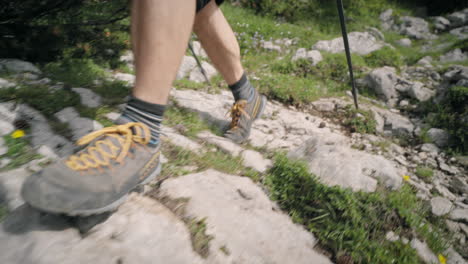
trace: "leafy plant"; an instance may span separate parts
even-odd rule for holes
[[[364,57],[364,59],[368,66],[373,67],[377,67],[390,66],[398,68],[403,65],[403,60],[401,55],[396,49],[386,46],[369,54]]]

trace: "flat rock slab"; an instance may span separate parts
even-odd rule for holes
[[[0,173],[0,204],[6,204],[8,209],[11,211],[21,206],[24,202],[20,195],[21,187],[24,181],[30,174],[26,169],[22,168],[16,169]]]
[[[68,264],[91,263],[101,264],[116,263],[144,263],[191,264],[203,263],[200,257],[192,251],[190,235],[184,223],[175,216],[172,212],[155,200],[137,195],[132,193],[128,202],[122,205],[119,210],[103,222],[93,227],[85,234],[80,234],[69,218],[41,213],[25,205],[19,208],[9,215],[0,226],[0,263],[17,264]]]
[[[302,112],[293,109],[289,109],[276,102],[268,102],[262,117],[254,122],[252,127],[251,134],[249,139],[251,144],[256,147],[265,147],[272,150],[277,149],[284,149],[288,150],[293,149],[301,145],[308,136],[319,134],[331,134],[340,133],[337,128],[330,125],[324,128],[319,128],[321,123],[325,121],[318,117]],[[189,90],[179,90],[173,89],[171,94],[177,102],[179,106],[198,113],[201,118],[214,125],[224,129],[228,126],[230,121],[227,115],[234,101],[231,93],[225,90],[219,94],[209,94],[204,92]]]
[[[316,242],[313,235],[291,221],[288,216],[274,209],[276,207],[259,187],[248,178],[229,175],[213,170],[202,172],[169,179],[161,184],[161,194],[173,199],[189,198],[185,208],[186,217],[192,217],[196,219],[205,219],[207,235],[214,237],[209,244],[209,253],[205,263],[256,263],[261,264],[272,263],[312,263],[316,264],[325,263],[331,263],[327,258],[312,249]]]
[[[319,136],[308,139],[303,145],[295,150],[290,152],[290,157],[304,159],[308,164],[309,170],[317,176],[325,184],[331,186],[337,185],[346,188],[350,188],[355,191],[362,190],[362,191],[371,192],[375,191],[379,181],[386,186],[393,189],[399,188],[402,183],[402,177],[403,173],[399,171],[394,163],[381,156],[374,155],[353,149],[346,143],[347,139],[343,136],[338,136],[332,137],[328,136]]]
[[[383,43],[370,33],[368,32],[352,32],[348,34],[350,48],[351,52],[356,53],[360,55],[365,55],[370,53],[383,47]],[[342,37],[339,37],[332,40],[326,41],[319,41],[311,48],[323,51],[333,53],[339,53],[344,51],[344,43]]]

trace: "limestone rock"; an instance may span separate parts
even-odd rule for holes
[[[41,74],[41,71],[35,66],[32,63],[16,59],[0,59],[0,71],[2,70],[6,70],[7,72],[18,73],[26,72],[30,72],[38,74]]]
[[[5,103],[0,103],[0,120],[5,120],[11,124],[16,120],[20,119],[25,121],[29,124],[31,128],[29,133],[32,146],[38,148],[43,145],[50,147],[58,156],[70,155],[73,151],[73,144],[61,136],[54,134],[49,126],[46,118],[41,113],[30,107],[24,104],[16,105],[10,102]]]
[[[341,137],[337,136],[333,137],[316,136],[307,140],[298,148],[289,154],[290,157],[303,159],[307,161],[310,172],[315,173],[324,184],[331,186],[337,185],[346,188],[350,188],[355,191],[360,190],[368,192],[372,192],[376,189],[378,180],[386,186],[395,189],[401,185],[402,181],[401,173],[396,169],[394,164],[381,156],[374,155],[353,149],[343,143],[346,141]]]
[[[441,16],[438,16],[433,18],[434,26],[437,30],[443,31],[450,27],[450,21],[447,19]]]
[[[467,52],[463,52],[460,48],[457,48],[457,49],[450,51],[445,54],[440,56],[440,61],[443,62],[449,62],[468,61],[468,54]]]
[[[468,262],[459,254],[451,247],[450,248],[446,250],[444,254],[447,256],[447,263],[454,264],[467,264]]]
[[[17,85],[16,84],[5,79],[1,78],[0,79],[0,89],[13,87]]]
[[[213,170],[168,179],[161,184],[161,191],[163,195],[172,199],[188,198],[188,202],[185,206],[185,216],[197,219],[204,219],[206,226],[206,234],[214,237],[209,243],[209,253],[206,259],[206,263],[318,263],[331,263],[327,258],[312,249],[316,243],[312,234],[308,232],[302,227],[293,223],[288,216],[276,210],[272,210],[275,206],[260,188],[248,178],[224,174]],[[220,248],[224,248],[229,254],[224,253]]]
[[[261,47],[265,49],[270,51],[274,51],[281,52],[281,47],[279,45],[275,45],[272,41],[262,41],[261,43]]]
[[[135,81],[135,75],[127,73],[123,73],[119,72],[114,74],[113,73],[113,78],[117,80],[125,82],[130,85],[134,85]]]
[[[2,116],[0,114],[0,136],[4,136],[9,134],[13,132],[14,131],[14,127],[12,123],[8,122],[9,121],[2,120]]]
[[[398,95],[395,86],[398,78],[395,72],[396,72],[395,68],[386,66],[384,67],[375,69],[366,76],[366,81],[370,88],[374,90],[379,97],[386,102],[391,102],[395,100]]]
[[[411,242],[411,247],[416,250],[417,253],[424,262],[428,264],[435,264],[439,263],[438,259],[430,249],[426,243],[421,241],[416,238],[414,238]]]
[[[191,72],[189,78],[189,80],[196,82],[205,82],[205,78],[202,73],[199,67],[195,67]],[[208,79],[209,80],[217,74],[217,71],[212,65],[205,61],[204,60],[201,64],[205,72]]]
[[[336,104],[328,100],[323,100],[323,99],[311,103],[311,104],[317,111],[326,112],[334,111],[336,106]]]
[[[316,50],[306,51],[306,49],[305,48],[301,48],[297,50],[295,55],[293,56],[292,61],[295,61],[299,59],[307,59],[311,62],[313,66],[317,65],[319,62],[323,60],[323,58],[320,52]]]
[[[266,171],[268,168],[272,166],[272,161],[264,158],[259,152],[251,150],[245,150],[241,153],[242,161],[243,165],[246,167],[251,168],[257,171],[262,173]]]
[[[54,114],[54,115],[60,122],[68,124],[73,135],[73,140],[77,140],[91,132],[104,128],[101,124],[94,120],[87,118],[80,117],[79,113],[72,107],[68,107],[64,109]]]
[[[21,187],[24,181],[30,174],[26,169],[22,168],[16,169],[0,173],[0,204],[6,204],[8,209],[12,211],[21,206],[24,202],[20,195]]]
[[[384,129],[387,130],[391,131],[392,135],[397,136],[405,136],[412,137],[415,127],[413,123],[406,117],[393,113],[389,112],[385,112],[383,115],[385,120],[385,124]]]
[[[449,213],[453,206],[451,202],[447,199],[443,197],[433,197],[430,202],[432,210],[432,213],[437,216],[441,216]]]
[[[411,47],[412,43],[412,41],[408,38],[405,38],[401,39],[397,41],[396,40],[396,44],[400,45],[401,46],[407,47]]]
[[[381,13],[379,17],[382,23],[382,28],[385,30],[389,30],[393,26],[394,22],[392,14],[393,14],[393,10],[392,9],[388,9]]]
[[[195,153],[200,154],[204,151],[201,145],[194,141],[176,132],[173,128],[167,127],[164,126],[162,130],[163,135],[162,136],[163,139],[167,139],[170,142],[175,145],[191,151]]]
[[[440,149],[434,144],[430,143],[426,143],[421,146],[421,151],[427,152],[430,153],[436,153],[436,154],[440,152]]]
[[[197,133],[197,137],[210,143],[215,145],[223,151],[235,157],[239,156],[240,154],[243,150],[243,148],[238,145],[234,143],[230,140],[226,138],[214,135],[209,131],[203,131],[198,134]]]
[[[461,27],[450,30],[450,34],[454,35],[460,39],[463,39],[461,40],[468,38],[468,26],[465,26]]]
[[[100,96],[92,91],[92,90],[84,88],[72,88],[73,91],[79,94],[81,100],[81,104],[85,106],[93,108],[101,106],[101,104],[102,100]]]
[[[434,37],[430,34],[429,30],[429,26],[428,22],[421,18],[408,16],[404,16],[400,18],[401,23],[399,27],[399,33],[415,39],[431,39]]]
[[[448,146],[449,142],[449,139],[450,135],[445,130],[436,128],[432,128],[428,130],[427,134],[431,141],[435,143],[437,146],[442,148]]]
[[[457,208],[450,213],[449,218],[456,221],[461,221],[468,222],[468,209],[465,209]]]
[[[191,263],[198,264],[203,263],[202,259],[192,250],[189,233],[185,224],[166,208],[158,202],[149,198],[132,194],[127,202],[122,205],[117,212],[108,217],[101,217],[103,222],[94,226],[83,236],[76,228],[77,224],[72,224],[69,219],[56,215],[44,214],[25,205],[15,210],[0,224],[0,263],[19,264],[60,264],[97,263],[156,263],[179,264]],[[82,227],[87,223],[82,220]]]
[[[356,53],[360,55],[366,55],[370,53],[383,47],[383,43],[376,39],[377,38],[368,32],[352,32],[348,35],[350,47],[351,52]],[[327,41],[318,41],[311,49],[319,50],[332,53],[339,53],[344,51],[344,43],[342,37]]]
[[[468,24],[468,8],[464,9],[464,10],[452,13],[447,16],[448,20],[450,20],[451,24],[452,27],[456,27],[463,26]]]
[[[425,87],[424,88],[424,84],[420,82],[414,82],[411,86],[409,90],[409,95],[414,98],[421,102],[427,101],[428,100],[432,98],[435,94],[435,92]]]
[[[191,56],[184,56],[181,64],[178,71],[176,79],[179,80],[185,78],[197,65],[195,58]]]
[[[204,58],[206,58],[208,57],[207,54],[203,48],[200,42],[198,41],[193,41],[192,44],[193,49],[196,56]]]
[[[386,236],[386,239],[392,242],[394,242],[400,239],[400,237],[393,232],[391,231],[390,231],[386,234],[385,238]]]

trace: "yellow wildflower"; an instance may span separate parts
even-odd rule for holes
[[[409,175],[403,175],[402,178],[403,176],[403,180],[407,181],[411,178],[410,177]]]
[[[15,138],[20,138],[25,136],[25,132],[22,130],[15,130],[11,135],[11,137],[17,139]]]
[[[446,258],[441,254],[439,254],[438,257],[440,263],[442,264],[446,264]]]

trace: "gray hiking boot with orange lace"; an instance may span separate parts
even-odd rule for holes
[[[147,126],[141,123],[127,123],[127,124],[110,127],[88,134],[79,140],[77,144],[85,147],[74,155],[55,162],[38,173],[31,175],[24,183],[21,192],[22,196],[27,203],[34,207],[47,212],[62,213],[69,215],[91,215],[114,210],[125,201],[127,194],[139,185],[147,183],[156,177],[159,173],[161,168],[160,161],[160,151],[159,146],[149,146],[151,135]]]
[[[248,138],[250,134],[251,127],[253,122],[261,116],[266,105],[266,97],[262,95],[255,91],[254,98],[250,102],[242,99],[235,102],[231,110],[231,114],[232,120],[230,124],[229,129],[225,132],[224,136],[230,139],[234,142],[239,144],[245,142]]]

